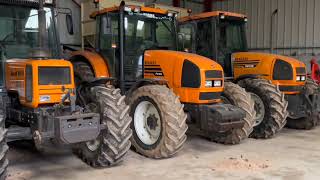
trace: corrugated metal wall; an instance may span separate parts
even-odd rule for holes
[[[271,15],[274,10],[278,8],[278,12],[275,18],[273,31],[273,45],[276,49],[276,53],[285,55],[302,57],[306,60],[308,60],[310,56],[320,56],[320,0],[225,0],[223,1],[213,2],[213,10],[222,10],[242,13],[247,15],[249,20],[247,26],[247,31],[249,47],[253,50],[266,51],[270,48],[270,35]]]
[[[201,13],[203,11],[203,7],[202,4],[194,2],[193,2],[186,0],[185,1],[181,0],[180,3],[181,8],[193,9],[193,13]],[[171,5],[172,7],[172,1],[174,0],[156,0],[155,3],[165,4],[167,5]]]

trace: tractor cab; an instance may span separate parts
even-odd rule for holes
[[[121,8],[109,8],[96,12],[91,15],[92,18],[96,18],[99,25],[98,35],[96,47],[97,51],[103,58],[108,60],[108,65],[111,77],[119,77],[120,73],[124,73],[124,83],[127,89],[140,78],[141,80],[143,73],[143,64],[144,52],[147,50],[177,50],[176,37],[175,18],[173,13],[169,13],[164,10],[152,8],[136,6],[126,6],[121,12]],[[120,59],[123,55],[123,68],[119,68],[120,64]],[[121,42],[125,43],[122,45],[118,44]],[[122,41],[119,37],[124,39]]]
[[[257,113],[257,129],[262,128],[261,132],[266,131],[263,124],[271,119],[281,126],[274,127],[280,130],[286,122],[286,108],[289,113],[287,126],[300,129],[312,129],[317,123],[319,118],[318,114],[319,110],[317,103],[317,99],[319,95],[317,85],[306,79],[306,67],[304,63],[296,59],[290,57],[272,54],[253,52],[247,52],[247,45],[245,32],[246,16],[235,13],[219,11],[213,11],[185,17],[181,18],[179,23],[181,38],[180,44],[181,50],[192,52],[208,57],[218,62],[223,67],[226,77],[242,85],[246,90],[255,95],[255,106]],[[263,108],[273,103],[263,101],[270,97],[278,97],[285,97],[286,98],[269,99],[276,101],[280,105],[278,109],[282,109],[281,114],[273,117],[267,117],[267,114],[272,114],[272,112],[264,113],[271,108]],[[267,87],[272,87],[273,89],[267,97],[263,97],[268,93],[263,91],[269,88],[264,88],[263,84]],[[258,138],[268,136],[267,133],[257,135]],[[277,131],[269,131],[268,134],[273,134]]]
[[[91,166],[103,167],[118,163],[122,157],[112,154],[108,145],[101,145],[100,138],[109,139],[114,137],[101,130],[108,128],[105,124],[110,121],[109,115],[104,115],[105,112],[110,111],[110,105],[115,109],[112,113],[112,121],[118,121],[117,124],[128,124],[131,120],[126,109],[127,107],[124,102],[119,100],[122,96],[111,87],[105,87],[106,81],[92,82],[75,87],[73,64],[67,60],[60,59],[60,47],[55,24],[56,10],[54,0],[0,0],[0,50],[1,54],[0,93],[0,140],[0,148],[4,150],[6,141],[33,140],[35,145],[38,150],[61,147],[72,147],[74,151],[80,153],[83,160]],[[119,126],[123,135],[116,135],[117,142],[122,144],[119,149],[114,143],[111,148],[116,149],[124,155],[130,147],[129,139],[131,135],[129,127]],[[4,179],[7,163],[5,154],[6,150],[0,156],[0,179]],[[117,128],[112,130],[117,133]],[[85,154],[81,151],[88,152]]]
[[[247,45],[245,29],[247,18],[243,15],[233,13],[225,12],[215,11],[213,12],[203,13],[199,15],[187,17],[180,19],[180,25],[179,48],[184,51],[189,52],[193,52],[203,56],[208,57],[217,61],[223,67],[226,77],[233,77],[232,66],[231,58],[233,53],[240,52],[247,52]]]
[[[1,61],[0,86],[4,87],[5,81],[5,65],[11,60],[17,62],[29,60],[31,63],[31,59],[55,59],[59,58],[59,44],[57,41],[57,37],[54,19],[53,8],[53,4],[48,4],[44,7],[46,31],[41,35],[44,37],[42,41],[39,40],[40,34],[38,9],[37,4],[32,1],[26,1],[24,5],[18,1],[15,3],[11,3],[10,5],[4,4],[0,4],[0,43]],[[47,81],[51,78],[55,77],[51,75],[44,77]],[[56,84],[57,82],[47,82]],[[39,49],[41,45],[43,48]]]

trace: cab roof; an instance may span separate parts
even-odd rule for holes
[[[179,19],[179,22],[185,22],[193,20],[197,20],[211,17],[215,17],[220,15],[222,14],[226,16],[237,17],[242,18],[246,18],[246,16],[245,15],[231,12],[221,11],[214,11],[210,12],[207,12],[194,15],[188,16],[183,17]]]
[[[130,7],[133,11],[136,8],[140,8],[140,12],[153,13],[167,15],[169,11],[158,8],[156,8],[141,6],[130,5],[126,5],[126,7]],[[96,16],[108,13],[109,12],[118,12],[120,10],[120,6],[113,6],[115,7],[111,7],[105,8],[101,10],[93,12],[90,16],[92,18],[96,18]]]

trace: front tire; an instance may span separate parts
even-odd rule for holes
[[[231,104],[240,108],[244,110],[245,112],[245,118],[242,120],[245,122],[244,126],[240,129],[235,129],[226,137],[224,137],[222,143],[227,144],[236,144],[240,143],[240,141],[245,139],[248,138],[251,133],[252,133],[255,120],[254,118],[255,116],[254,102],[250,94],[246,92],[243,88],[236,84],[229,82],[225,82],[224,87],[224,92],[222,93],[222,97],[225,103]],[[222,140],[218,141],[219,142]]]
[[[187,116],[184,111],[183,106],[180,102],[178,97],[169,89],[165,86],[159,85],[148,85],[139,88],[133,92],[132,96],[129,100],[131,109],[130,114],[133,119],[131,126],[133,133],[131,140],[134,150],[139,153],[147,157],[156,159],[173,157],[182,147],[186,139],[187,126],[186,121]]]
[[[0,114],[0,180],[5,180],[7,176],[7,169],[9,162],[7,158],[7,153],[9,149],[8,145],[7,144],[6,139],[7,129],[5,129],[5,119],[3,114]]]
[[[256,121],[254,129],[250,136],[254,138],[262,138],[264,139],[273,137],[277,133],[284,127],[286,123],[286,119],[288,115],[287,108],[288,103],[285,99],[284,95],[277,86],[273,84],[269,81],[262,79],[244,79],[239,82],[239,85],[245,88],[247,92],[253,93],[251,94],[255,102],[256,117]]]
[[[112,166],[117,164],[122,161],[124,157],[130,148],[131,144],[130,139],[132,132],[130,128],[131,119],[128,114],[129,108],[125,103],[125,97],[120,95],[120,89],[115,89],[111,86],[105,87],[97,87],[93,87],[91,92],[95,101],[89,103],[90,111],[100,113],[101,120],[103,125],[106,126],[106,130],[102,130],[98,138],[92,141],[88,142],[79,143],[74,149],[75,154],[85,162],[89,165],[95,167],[103,167]]]

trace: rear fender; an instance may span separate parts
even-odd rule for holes
[[[74,52],[73,52],[71,57],[70,60],[72,62],[80,61],[88,63],[91,67],[93,71],[96,78],[103,78],[110,77],[110,74],[106,62],[103,57],[96,53],[87,51],[76,51]]]

